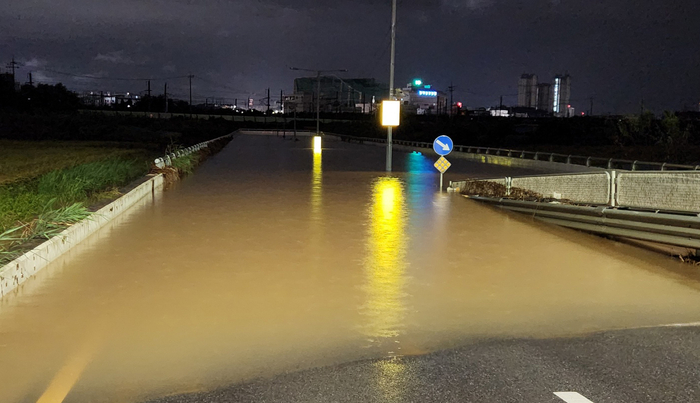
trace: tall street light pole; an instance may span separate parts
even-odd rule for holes
[[[301,71],[316,72],[317,78],[317,85],[316,108],[316,135],[320,135],[320,93],[321,73],[343,72],[347,72],[347,69],[331,70],[318,70],[306,69],[294,67],[290,67],[291,70]]]
[[[392,12],[391,35],[391,52],[390,71],[389,94],[389,100],[395,100],[394,93],[394,81],[395,59],[395,45],[396,23],[396,10],[397,0],[392,0]],[[387,129],[387,138],[386,161],[386,171],[391,173],[392,169],[392,128],[390,125]]]

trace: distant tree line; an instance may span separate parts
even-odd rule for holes
[[[18,92],[11,81],[3,80],[0,85],[0,108],[21,111],[74,111],[78,109],[81,104],[77,94],[67,89],[63,84],[59,83],[55,85],[46,84],[28,85],[22,85]]]

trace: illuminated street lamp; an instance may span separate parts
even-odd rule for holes
[[[320,135],[320,81],[321,73],[340,72],[347,72],[347,69],[331,70],[318,70],[306,69],[294,67],[290,67],[291,70],[301,71],[316,72],[317,76],[317,85],[316,108],[316,135]]]

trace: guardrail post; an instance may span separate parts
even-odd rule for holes
[[[617,174],[614,170],[609,173],[610,187],[610,198],[609,203],[611,207],[615,207],[616,205],[617,191]]]
[[[571,164],[571,155],[568,155],[566,160],[566,164]]]
[[[661,171],[664,171],[665,169],[665,167],[667,163],[665,161],[661,166]]]
[[[554,160],[554,155],[555,154],[551,153],[549,159],[550,162],[553,162]]]
[[[630,170],[634,171],[636,170],[636,168],[637,160],[635,160],[636,161],[633,161],[632,165],[632,169]]]
[[[586,161],[586,166],[589,167],[590,167],[590,163],[591,157],[589,156]]]
[[[508,152],[507,156],[510,157],[512,156],[512,151],[510,150],[508,150]]]
[[[525,158],[525,152],[523,151],[521,151],[520,157],[521,159]]]
[[[536,160],[538,160],[538,154],[540,153],[536,152],[535,153],[533,159]]]
[[[612,163],[613,159],[611,157],[608,162],[607,168],[610,169],[612,169]]]

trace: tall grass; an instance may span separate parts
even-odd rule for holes
[[[57,209],[76,203],[80,203],[85,206],[95,202],[100,192],[127,184],[134,179],[148,172],[148,164],[134,160],[122,160],[114,159],[100,162],[93,162],[66,169],[51,172],[33,180],[16,183],[0,187],[0,231],[4,231],[20,222],[30,221],[46,210]]]
[[[49,239],[63,231],[66,227],[89,217],[90,213],[88,209],[80,203],[74,203],[70,205],[56,209],[51,207],[56,203],[56,199],[51,199],[44,208],[42,212],[34,219],[18,226],[7,230],[0,234],[0,266],[22,254],[23,249],[16,247],[34,239]]]
[[[64,170],[51,172],[41,177],[38,182],[38,195],[49,195],[54,198],[61,204],[75,202],[83,202],[89,200],[92,195],[100,191],[125,184],[148,171],[147,165],[125,160],[109,160],[98,162],[88,163]]]
[[[102,193],[127,184],[148,172],[149,166],[144,161],[112,159],[104,161],[87,163],[70,168],[51,172],[33,180],[0,186],[0,264],[15,257],[23,244],[32,239],[47,239],[59,233],[69,225],[90,216],[87,206],[98,201]]]

